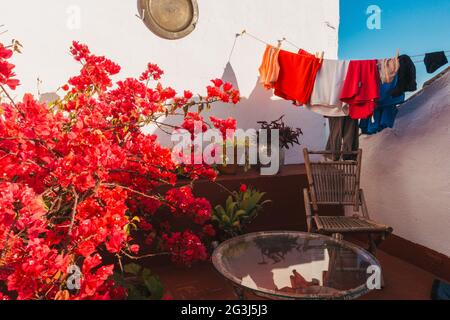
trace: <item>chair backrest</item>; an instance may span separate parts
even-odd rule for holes
[[[353,158],[356,160],[320,161],[318,162],[312,162],[310,156],[313,155],[321,155],[327,157],[336,158],[337,154],[330,152],[314,152],[304,149],[304,155],[309,185],[309,190],[313,207],[316,212],[319,204],[340,205],[353,205],[355,210],[359,210],[360,200],[359,196],[362,154],[362,150],[355,152],[341,152],[338,159]]]

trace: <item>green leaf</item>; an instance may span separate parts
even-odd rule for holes
[[[238,206],[238,203],[234,202],[232,202],[227,208],[227,214],[231,219]]]
[[[128,300],[134,301],[138,301],[147,300],[149,299],[148,293],[144,292],[145,291],[143,287],[141,286],[130,286],[128,289]]]
[[[233,198],[230,196],[229,196],[226,201],[226,206],[228,212],[228,208],[233,201]]]
[[[230,223],[230,219],[227,215],[223,215],[222,218],[223,222],[226,223]]]
[[[236,218],[240,218],[248,214],[247,213],[245,210],[238,210],[235,215]]]
[[[114,272],[113,276],[112,277],[114,281],[117,285],[124,286],[124,288],[126,284],[125,280],[120,272]]]
[[[134,218],[130,221],[133,222],[141,222],[140,218],[137,216],[133,217]]]
[[[124,271],[127,273],[135,275],[138,275],[142,269],[143,268],[139,265],[135,263],[131,263],[124,266]]]
[[[214,211],[214,215],[212,216],[218,217],[216,218],[220,220],[223,215],[226,215],[225,209],[222,206],[218,205],[220,206],[216,206]]]
[[[264,197],[265,193],[255,193],[252,198],[254,199],[255,203],[259,203],[263,197]]]
[[[145,278],[143,274],[144,283],[151,295],[151,299],[154,300],[161,300],[163,296],[164,292],[164,289],[158,277],[151,275],[151,272],[147,269],[144,270],[145,276]]]

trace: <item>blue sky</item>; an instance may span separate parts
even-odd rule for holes
[[[450,0],[340,0],[341,19],[339,39],[339,59],[368,59],[394,56],[398,47],[401,53],[412,55],[435,51],[450,50]],[[381,8],[381,30],[370,30],[367,26],[368,15],[365,13],[370,5],[376,5]],[[420,85],[434,75],[427,74],[423,63],[416,64],[418,75],[418,81]],[[422,56],[412,60],[423,60]],[[445,69],[441,68],[436,73]]]

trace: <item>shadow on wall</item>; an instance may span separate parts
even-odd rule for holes
[[[286,154],[286,164],[303,163],[303,156],[301,150],[304,147],[319,150],[323,149],[325,144],[325,130],[326,124],[324,118],[301,107],[294,106],[291,102],[279,99],[274,99],[272,90],[267,90],[260,84],[258,79],[253,90],[248,98],[243,97],[238,105],[219,103],[214,104],[211,110],[202,112],[202,114],[206,120],[211,116],[222,118],[232,117],[238,120],[238,128],[245,129],[259,129],[258,121],[270,121],[275,120],[284,115],[286,124],[293,127],[298,127],[302,128],[304,135],[302,139],[302,146],[297,146],[289,150]],[[235,72],[231,64],[228,63],[221,78],[225,82],[231,82],[235,88],[240,89]],[[162,145],[173,146],[169,135],[156,127],[149,127],[145,131],[149,133],[157,134]],[[164,120],[164,124],[175,125],[179,125],[182,121],[182,116],[174,116]],[[308,130],[308,128],[317,128],[317,126],[324,129],[316,130]]]

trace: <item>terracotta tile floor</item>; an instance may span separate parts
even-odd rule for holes
[[[209,263],[203,263],[188,269],[165,265],[152,266],[152,269],[155,274],[159,275],[166,289],[166,291],[174,300],[231,300],[235,299],[232,288],[215,270],[213,266]],[[380,291],[374,291],[361,298],[364,300],[417,300],[430,299],[430,293],[433,280],[436,278],[433,274],[427,272],[395,257],[379,251],[378,258],[384,269],[385,283],[385,288]]]

